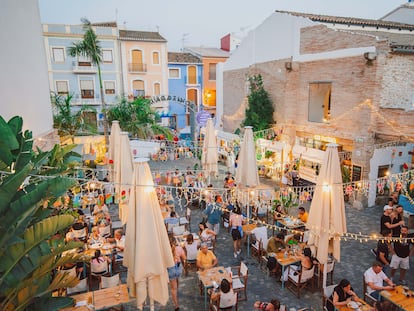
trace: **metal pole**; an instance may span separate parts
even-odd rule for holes
[[[197,136],[196,133],[196,125],[195,110],[195,106],[194,102],[190,101],[188,105],[189,105],[190,115],[190,127],[191,137],[192,141],[196,141]]]

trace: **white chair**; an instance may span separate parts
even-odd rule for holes
[[[104,227],[99,227],[99,232],[100,236],[104,237],[105,238],[110,237],[111,235],[111,227],[112,226],[108,225]]]
[[[337,285],[338,284],[336,284],[328,286],[323,289],[323,297],[322,295],[323,309],[324,311],[328,311],[326,304],[330,297],[333,293],[334,290]]]
[[[365,273],[363,276],[363,285],[364,301],[366,301],[368,304],[373,305],[376,301],[377,303],[377,299],[372,296],[368,293],[367,288],[368,284],[366,282],[365,277]]]
[[[243,300],[247,300],[247,290],[248,272],[248,268],[244,262],[241,262],[236,275],[233,274],[232,282],[233,286],[233,290],[238,294],[238,299],[239,301]],[[240,294],[238,293],[243,293],[244,295],[240,299]]]
[[[115,274],[117,275],[109,276],[101,276],[100,285],[100,289],[108,288],[113,287],[119,286],[121,282],[120,278],[120,274]]]
[[[86,241],[87,239],[87,231],[85,226],[84,228],[77,230],[72,230],[72,239],[78,239],[82,241]]]
[[[333,284],[333,277],[335,264],[335,260],[332,258],[328,258],[327,267],[326,266],[327,272],[327,279],[330,278],[330,283],[328,284]],[[319,288],[322,284],[323,280],[324,269],[324,265],[322,264],[318,264],[316,269],[315,270],[315,276],[317,281],[317,285]]]
[[[312,290],[313,288],[313,281],[314,275],[315,265],[310,269],[306,270],[304,269],[300,271],[297,271],[290,266],[289,265],[288,274],[288,282],[287,287],[291,290],[296,293],[297,296],[300,300],[300,294],[302,289],[306,287],[309,283],[312,285]]]
[[[260,263],[262,255],[263,255],[263,250],[266,250],[268,242],[267,227],[263,226],[262,227],[258,227],[252,230],[252,234],[254,234],[256,238],[256,243],[252,244],[252,254],[258,255],[257,256],[259,263]]]
[[[67,290],[67,295],[70,295],[84,292],[88,291],[89,288],[88,287],[87,278],[83,278],[85,279],[80,280],[78,284],[76,286],[72,287],[68,287]]]
[[[172,228],[172,232],[174,236],[180,235],[184,235],[185,231],[185,225],[178,225],[180,226],[175,226]]]

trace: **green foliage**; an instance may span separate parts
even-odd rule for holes
[[[350,170],[347,166],[343,165],[341,167],[342,178],[342,182],[344,183],[348,183],[351,182],[351,174]]]
[[[271,127],[274,123],[273,116],[274,110],[272,102],[268,93],[264,88],[261,74],[249,77],[250,89],[250,94],[248,97],[248,106],[245,112],[245,119],[242,124],[244,126],[253,126],[253,131],[258,131],[266,129]]]
[[[273,203],[272,210],[274,211],[276,210],[276,206],[280,204],[284,209],[286,214],[288,214],[290,209],[293,207],[299,206],[298,205],[298,203],[296,203],[296,195],[294,192],[290,192],[286,195],[282,194],[280,194],[279,198],[274,200]]]
[[[172,134],[169,129],[157,123],[159,116],[157,112],[151,107],[149,99],[140,97],[129,103],[125,98],[117,105],[111,107],[108,111],[108,120],[111,122],[115,120],[119,120],[120,128],[124,131],[129,132],[133,137],[146,139],[158,134],[164,134],[168,139],[172,139]]]
[[[76,112],[73,112],[71,102],[73,95],[69,94],[68,96],[62,96],[52,93],[51,97],[53,116],[53,120],[54,126],[58,131],[59,136],[70,136],[73,142],[73,137],[77,134],[85,132],[96,133],[96,128],[86,123],[85,112],[97,112],[94,108],[86,106],[82,106],[80,110]]]
[[[274,152],[270,150],[266,150],[265,153],[265,158],[268,159],[274,156],[275,152]]]
[[[0,183],[0,221],[3,225],[0,230],[0,310],[55,310],[70,305],[73,301],[65,297],[51,297],[52,291],[77,284],[78,280],[67,273],[54,277],[52,273],[56,268],[65,264],[82,260],[79,255],[62,255],[65,251],[78,247],[78,243],[65,243],[63,239],[55,234],[65,230],[73,223],[74,219],[71,215],[60,215],[51,208],[43,208],[43,203],[48,200],[52,202],[65,193],[68,189],[74,185],[74,180],[63,177],[67,172],[65,163],[66,155],[71,153],[70,147],[61,149],[56,147],[49,152],[37,152],[32,151],[33,144],[32,133],[28,131],[22,131],[23,120],[19,117],[14,117],[7,123],[0,116],[0,145],[6,156],[0,154],[0,164],[4,175]],[[41,177],[45,172],[42,167],[45,163],[60,165],[62,169],[55,168],[55,177]]]

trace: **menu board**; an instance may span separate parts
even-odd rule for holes
[[[352,179],[353,183],[355,181],[360,181],[362,177],[362,168],[361,166],[353,165],[352,168]]]

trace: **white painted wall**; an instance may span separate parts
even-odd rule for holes
[[[216,129],[223,130],[223,120],[222,122],[224,102],[223,101],[223,71],[224,63],[217,63],[216,70],[216,111],[215,120],[216,118],[215,127]]]
[[[2,43],[0,62],[0,92],[1,96],[0,115],[7,121],[12,117],[18,115],[23,117],[24,128],[32,131],[34,137],[42,136],[52,131],[53,120],[50,99],[47,66],[38,4],[38,0],[27,0],[23,2],[14,0],[0,0],[0,39]]]
[[[307,19],[280,13],[273,13],[260,25],[255,29],[249,32],[246,38],[244,38],[239,47],[231,55],[224,65],[224,71],[245,68],[253,64],[271,61],[278,59],[290,58],[292,56],[298,55],[300,38],[299,34],[300,28],[315,24]]]

